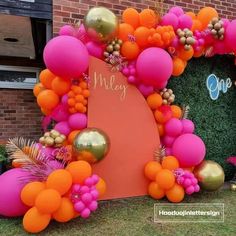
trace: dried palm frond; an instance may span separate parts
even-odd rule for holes
[[[159,146],[161,147],[157,148],[156,149],[154,152],[154,160],[160,163],[161,163],[166,154],[165,152],[166,150],[164,146]]]
[[[182,114],[181,119],[187,119],[189,114],[190,108],[190,106],[188,105],[183,105],[182,108]]]

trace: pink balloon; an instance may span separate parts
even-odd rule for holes
[[[82,186],[80,190],[81,194],[88,193],[90,190],[88,186]]]
[[[192,18],[189,16],[185,14],[183,16],[182,14],[179,18],[179,21],[178,28],[182,29],[186,29],[185,28],[191,29],[191,28],[193,24]]]
[[[81,197],[81,199],[86,205],[91,203],[92,199],[92,195],[89,193],[84,193]]]
[[[6,216],[9,217],[15,217],[24,215],[29,208],[30,207],[28,207],[22,203],[20,195],[22,189],[26,183],[24,183],[19,180],[23,177],[25,177],[29,176],[29,173],[19,168],[15,168],[10,170],[9,170],[1,175],[0,176],[1,189],[0,192],[0,215]]]
[[[65,25],[61,27],[59,33],[59,35],[61,35],[74,36],[75,34],[75,28],[73,26],[69,25]]]
[[[139,91],[141,92],[144,97],[147,97],[154,92],[154,90],[153,86],[148,86],[141,84],[138,86]]]
[[[165,150],[166,156],[171,156],[172,154],[172,148],[168,148],[168,146]]]
[[[84,203],[81,201],[79,201],[75,203],[74,207],[77,212],[82,212],[85,208],[86,207]]]
[[[190,195],[194,193],[194,187],[192,186],[190,186],[185,189],[187,190],[185,190],[188,195]]]
[[[70,114],[69,114],[67,106],[60,104],[53,110],[53,111],[51,115],[53,119],[54,120],[58,122],[63,121],[69,120],[68,119]]]
[[[175,140],[175,138],[170,136],[164,136],[162,140],[163,144],[165,145],[163,146],[170,147],[173,145],[173,144]]]
[[[200,190],[200,186],[198,184],[194,186],[194,192],[199,192]]]
[[[42,156],[46,159],[54,159],[53,151],[56,149],[49,147],[47,147],[43,146],[40,150]]]
[[[190,133],[190,134],[194,132],[195,126],[193,122],[191,120],[187,119],[183,119],[181,120],[183,128],[182,133],[183,134]]]
[[[90,215],[91,211],[87,208],[85,208],[80,214],[81,217],[84,218],[88,218]]]
[[[89,208],[91,211],[95,211],[98,207],[98,205],[97,201],[92,201],[89,206]]]
[[[187,180],[186,178],[183,182],[183,187],[186,188],[190,186],[191,184],[191,180],[187,178]]]
[[[226,28],[225,37],[225,41],[227,46],[232,50],[236,50],[236,20],[233,20],[233,21],[229,23],[228,27]]]
[[[201,138],[196,135],[192,134],[183,134],[176,139],[172,147],[172,151],[174,156],[179,160],[180,166],[181,167],[192,167],[197,165],[201,163],[205,156],[206,152],[206,148],[204,143]]]
[[[182,8],[177,6],[176,7],[172,7],[169,11],[169,13],[173,13],[174,14],[178,17],[184,14],[184,12]]]
[[[171,58],[169,54],[164,50],[160,48],[155,47],[151,47],[149,48],[144,50],[138,57],[136,65],[136,69],[138,77],[143,83],[143,84],[158,87],[163,85],[163,83],[167,82],[171,75],[173,70],[173,63]]]
[[[161,25],[169,25],[174,26],[172,27],[176,30],[178,28],[179,20],[177,16],[175,14],[171,13],[168,13],[164,15],[161,20]]]
[[[60,76],[64,78],[78,78],[83,73],[87,70],[89,63],[89,55],[87,49],[83,43],[79,40],[74,37],[68,36],[59,36],[50,40],[47,44],[44,50],[44,61],[48,69],[56,75]]]
[[[56,130],[62,134],[65,134],[63,135],[68,136],[71,131],[71,129],[67,121],[62,121],[58,123],[57,123],[54,128]]]
[[[173,118],[169,120],[165,125],[165,134],[169,136],[175,137],[179,136],[182,132],[183,128],[183,126],[180,120],[176,118]]]
[[[66,94],[62,96],[61,101],[62,105],[67,106],[68,104],[68,95]]]
[[[74,130],[79,129],[79,130],[82,129],[86,128],[87,124],[87,116],[85,114],[81,113],[75,113],[70,116],[68,121],[69,125],[73,131]]]
[[[79,28],[76,29],[75,33],[75,37],[81,41],[85,44],[90,40],[85,28],[83,24],[81,24]]]
[[[103,58],[103,49],[102,45],[99,44],[95,42],[90,41],[90,43],[89,41],[86,45],[86,47],[90,55],[96,57],[100,59]]]

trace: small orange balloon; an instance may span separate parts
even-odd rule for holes
[[[70,80],[68,80],[58,77],[56,77],[52,82],[51,87],[52,85],[52,90],[57,94],[60,96],[61,96],[69,92],[70,90],[71,83]]]
[[[160,163],[156,161],[151,161],[147,162],[144,169],[144,173],[145,177],[149,179],[150,180],[155,180],[156,178],[157,173],[162,169],[162,167]]]
[[[38,233],[42,231],[47,227],[50,222],[51,218],[51,215],[49,214],[44,214],[40,212],[39,211],[36,207],[32,207],[32,208],[28,210],[25,214],[23,218],[23,226],[26,231],[30,233]]]
[[[37,97],[41,91],[45,90],[45,87],[41,84],[43,83],[37,83],[34,87],[33,92],[35,97]]]
[[[158,24],[158,17],[157,15],[153,10],[149,9],[144,9],[139,15],[140,21],[140,25],[144,26],[148,28],[152,28],[157,26],[156,25]]]
[[[185,68],[185,64],[183,60],[177,57],[173,59],[173,68],[172,75],[175,76],[179,76],[183,73]]]
[[[203,30],[206,29],[210,21],[215,17],[219,17],[217,12],[214,8],[210,7],[205,7],[203,8],[199,11],[197,15],[197,19],[202,23],[202,28]]]
[[[157,122],[158,123],[163,124],[167,122],[170,118],[170,117],[164,115],[161,111],[157,110],[154,112],[154,116]]]
[[[74,207],[72,203],[69,199],[70,198],[63,197],[61,201],[61,204],[58,210],[57,211],[53,213],[52,218],[59,222],[67,222],[74,218]]]
[[[200,21],[196,19],[194,21],[193,19],[193,24],[191,30],[192,31],[194,32],[195,30],[202,31],[202,25],[201,21]]]
[[[57,106],[59,102],[59,98],[57,94],[52,90],[47,90],[49,89],[41,91],[37,98],[37,102],[40,107],[47,110],[51,110]]]
[[[21,199],[24,204],[28,206],[34,206],[36,197],[37,197],[40,192],[45,189],[45,184],[41,182],[35,181],[36,182],[31,182],[25,185],[21,192]]]
[[[61,195],[65,194],[70,188],[72,184],[72,177],[70,173],[66,170],[62,169],[58,169],[58,170],[53,171],[48,177],[46,181],[46,187],[50,189],[54,189],[58,191]]]
[[[46,190],[42,190],[38,195],[35,201],[35,205],[39,211],[45,214],[50,214],[54,212],[60,207],[61,201],[61,197],[58,191],[57,191],[53,189],[44,189]]]
[[[124,41],[126,41],[130,38],[127,36],[132,35],[134,34],[134,29],[130,24],[124,23],[122,23],[119,25],[119,29],[118,38]]]
[[[184,188],[180,185],[176,183],[175,183],[173,187],[170,189],[166,191],[166,196],[169,201],[174,203],[178,203],[180,202],[184,199],[185,191],[184,193]]]
[[[122,20],[126,23],[132,25],[134,29],[138,27],[140,25],[139,14],[137,10],[133,8],[128,8],[125,10],[124,11],[122,15]]]
[[[160,136],[160,137],[164,136],[165,132],[164,129],[164,125],[162,124],[157,124],[158,132]]]
[[[156,181],[157,183],[160,187],[161,188],[165,190],[167,190],[173,187],[175,183],[175,177],[171,170],[165,169],[163,169],[159,171],[156,176]]]
[[[77,161],[74,161],[69,164],[66,168],[67,172],[68,170],[72,176],[73,182],[74,183],[82,184],[86,178],[87,178],[92,175],[92,170],[91,166],[88,162],[81,160]]]
[[[179,106],[175,105],[171,105],[172,117],[179,119],[181,118],[182,114],[182,110]]]
[[[104,180],[103,180],[100,176],[99,181],[96,185],[96,188],[99,193],[99,198],[100,198],[105,194],[106,190],[106,184]]]
[[[138,44],[135,42],[127,41],[123,43],[121,49],[121,54],[129,60],[133,60],[133,59],[137,58],[140,52],[140,50]]]
[[[142,27],[138,27],[134,32],[135,39],[137,44],[141,47],[146,47],[148,44],[148,39],[150,35],[150,31],[147,27],[141,26]]]
[[[152,110],[154,110],[161,106],[163,101],[163,100],[160,94],[156,93],[149,95],[146,100],[147,100],[147,102],[149,106]]]
[[[171,170],[171,171],[176,169],[179,168],[179,162],[176,157],[172,156],[166,156],[162,161],[162,168],[165,169]]]
[[[151,182],[148,187],[148,193],[152,198],[156,199],[160,199],[164,197],[165,195],[165,191],[159,187],[159,185],[155,182]]]
[[[51,84],[55,77],[56,77],[49,69],[45,69],[42,71],[41,72],[39,76],[39,79],[43,86],[48,89],[51,89]]]
[[[71,144],[73,143],[74,139],[79,132],[81,131],[79,130],[73,130],[68,136],[68,143]]]
[[[193,56],[194,52],[193,47],[192,49],[192,45],[189,50],[185,50],[184,47],[181,47],[177,53],[178,53],[178,57],[183,60],[186,61],[190,60]]]

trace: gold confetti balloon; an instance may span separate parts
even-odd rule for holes
[[[74,140],[73,145],[73,152],[76,156],[78,160],[84,160],[89,162],[90,163],[94,163],[100,161],[106,156],[109,151],[110,147],[110,141],[108,136],[102,130],[95,128],[87,128],[78,133]]]
[[[97,41],[101,41],[104,42],[110,40],[116,36],[118,29],[118,19],[116,15],[111,11],[108,9],[104,7],[94,7],[89,10],[84,19],[84,24],[87,31],[90,37]]]
[[[194,174],[198,180],[201,187],[203,189],[211,191],[214,191],[218,189],[224,184],[225,176],[223,168],[217,163],[213,161],[209,160],[206,160],[204,161],[194,169]]]

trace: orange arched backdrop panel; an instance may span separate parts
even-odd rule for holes
[[[147,181],[143,174],[143,169],[146,162],[152,159],[154,150],[160,145],[159,135],[154,117],[151,111],[142,95],[135,86],[128,84],[126,78],[119,72],[112,72],[106,63],[96,58],[90,58],[89,74],[91,82],[90,87],[91,95],[88,102],[88,127],[95,127],[104,130],[110,138],[111,144],[111,148],[109,153],[105,159],[94,165],[94,172],[106,180],[107,186],[107,191],[103,199],[109,199],[145,195],[147,192]]]

